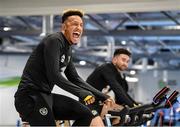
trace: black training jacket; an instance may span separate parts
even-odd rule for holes
[[[102,91],[103,87],[104,89],[108,84],[115,94],[116,99],[116,103],[121,104],[125,104],[131,107],[133,107],[134,102],[136,104],[134,100],[129,96],[127,92],[128,92],[128,85],[125,79],[121,77],[120,73],[118,71],[115,66],[111,63],[106,63],[98,67],[91,73],[87,79],[87,82],[93,86],[95,88],[101,91]]]
[[[71,47],[64,35],[60,32],[52,34],[44,38],[32,53],[29,58],[24,69],[18,89],[15,95],[16,96],[23,90],[30,89],[37,90],[41,92],[50,93],[51,93],[52,90],[55,84],[61,88],[77,96],[81,99],[83,99],[88,95],[92,95],[99,99],[103,100],[107,99],[107,96],[103,94],[88,84],[80,78],[76,70],[72,61],[72,52]],[[63,72],[65,75],[64,77],[62,74]]]

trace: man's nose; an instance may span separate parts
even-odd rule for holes
[[[128,67],[128,63],[123,64],[127,67]]]
[[[76,27],[78,27],[78,29],[83,29],[82,25],[80,24]]]

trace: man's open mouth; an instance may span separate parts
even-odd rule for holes
[[[75,38],[79,38],[80,37],[80,33],[78,32],[73,32],[73,37]]]

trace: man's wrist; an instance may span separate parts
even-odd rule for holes
[[[84,101],[86,101],[92,98],[94,96],[89,95],[85,97]]]

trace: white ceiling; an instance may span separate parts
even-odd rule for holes
[[[97,1],[89,0],[40,0],[0,0],[0,16],[14,16],[19,15],[17,16],[24,15],[41,15],[58,14],[62,13],[64,9],[73,8],[81,9],[85,11],[87,13],[102,13],[123,12],[139,12],[160,11],[167,11],[180,10],[180,0],[95,0]]]
[[[157,63],[159,69],[180,69],[180,4],[180,0],[98,0],[94,1],[90,0],[22,0],[0,0],[0,45],[3,47],[1,52],[7,53],[6,51],[9,47],[26,50],[26,52],[31,52],[34,47],[38,44],[41,38],[39,35],[43,32],[43,28],[46,28],[48,34],[50,32],[50,20],[53,19],[53,27],[52,31],[59,31],[61,16],[64,9],[74,8],[81,9],[86,12],[85,25],[84,40],[81,41],[81,45],[77,48],[74,48],[75,54],[77,60],[85,60],[94,65],[95,64],[109,60],[111,53],[115,48],[122,47],[127,47],[133,52],[133,64],[137,64],[137,61],[144,60],[141,58],[147,58],[150,64]],[[12,28],[8,31],[3,28]],[[45,25],[41,25],[43,21]],[[126,44],[121,43],[126,41]]]

